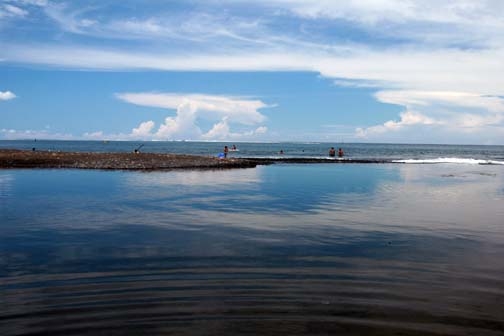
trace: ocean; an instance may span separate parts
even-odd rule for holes
[[[504,335],[504,167],[504,146],[470,146],[298,143],[235,143],[239,150],[229,155],[244,157],[276,157],[281,149],[289,157],[325,157],[330,146],[344,148],[346,158],[383,159],[388,163],[320,164],[277,164],[247,169],[203,171],[164,171],[156,172],[55,169],[0,169],[0,335],[367,335]],[[218,155],[225,143],[181,142],[112,142],[32,141],[0,141],[0,147],[60,151],[131,151],[143,144],[141,151]]]
[[[197,142],[187,141],[154,141],[144,142],[122,141],[60,141],[38,140],[0,140],[0,148],[52,151],[99,152],[133,152],[136,148],[143,152],[187,154],[214,156],[218,156],[226,145],[230,148],[235,145],[238,149],[229,153],[230,157],[271,158],[328,158],[329,147],[343,148],[345,158],[360,160],[419,163],[475,163],[504,164],[504,146],[465,145],[405,144],[376,144],[354,143],[296,143],[292,142],[260,143]]]

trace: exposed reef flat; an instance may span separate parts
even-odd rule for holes
[[[0,149],[0,168],[67,168],[90,169],[143,170],[201,169],[251,168],[260,165],[267,165],[277,163],[311,164],[318,163],[384,163],[389,162],[382,160],[366,160],[341,158],[294,158],[290,157],[280,158],[231,158],[223,159],[210,156],[150,153],[123,153],[77,152],[43,151],[37,151],[6,149]]]
[[[231,158],[223,159],[207,156],[169,154],[147,153],[123,153],[69,152],[34,151],[20,150],[0,150],[0,168],[67,168],[90,169],[133,170],[161,170],[184,169],[212,169],[245,168],[255,167],[256,163],[248,160]]]

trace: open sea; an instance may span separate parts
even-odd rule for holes
[[[0,335],[504,335],[504,146],[471,146],[300,143],[236,143],[239,151],[229,154],[233,157],[277,157],[282,149],[285,157],[326,157],[329,147],[343,147],[347,159],[380,159],[388,163],[314,164],[277,164],[249,169],[202,171],[160,171],[156,172],[55,169],[0,169]],[[195,142],[0,141],[0,147],[57,151],[128,152],[140,147],[142,152],[181,153],[214,156],[233,143]]]
[[[347,159],[378,161],[421,163],[471,163],[504,164],[504,146],[464,145],[422,145],[398,144],[326,143],[307,143],[280,142],[276,143],[234,143],[238,150],[229,152],[229,157],[248,158],[327,158],[329,147],[342,148]],[[0,149],[17,149],[51,151],[95,152],[132,152],[138,148],[141,152],[162,153],[189,154],[211,156],[217,156],[222,153],[225,145],[231,148],[233,144],[220,142],[164,141],[135,142],[129,141],[58,141],[36,140],[0,140]]]

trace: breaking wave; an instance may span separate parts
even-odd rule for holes
[[[477,159],[469,158],[461,158],[451,157],[453,158],[448,157],[448,158],[423,159],[416,159],[394,160],[390,161],[394,163],[418,164],[435,164],[442,163],[463,164],[480,165],[484,164],[493,165],[504,165],[504,161],[490,160]]]

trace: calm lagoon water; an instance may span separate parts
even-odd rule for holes
[[[241,170],[167,172],[141,172],[62,170],[0,170],[0,335],[73,335],[92,334],[123,335],[168,334],[207,335],[266,334],[419,335],[502,335],[504,331],[504,173],[502,166],[454,164],[416,165],[397,164],[295,165],[282,164]]]

